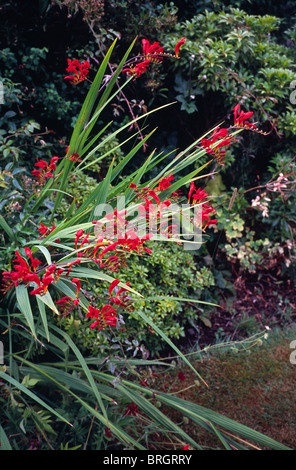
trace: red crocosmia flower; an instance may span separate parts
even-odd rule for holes
[[[196,189],[194,182],[192,181],[190,185],[190,187],[188,197],[188,201],[192,201],[192,203],[196,203],[196,202],[200,203],[205,200],[208,196],[208,195],[205,191],[200,188]]]
[[[33,165],[37,168],[39,168],[43,169],[43,170],[48,168],[48,163],[46,161],[42,160],[39,160],[37,157],[37,162]]]
[[[137,185],[134,183],[132,183],[128,186],[132,189],[137,190]]]
[[[129,68],[123,69],[122,72],[134,76],[135,79],[140,77],[142,74],[146,72],[150,64],[150,61],[148,60],[144,60],[144,61],[139,63],[134,66],[132,66]]]
[[[72,153],[74,154],[70,155],[69,160],[76,162],[80,162],[82,161],[80,157],[79,159],[80,155],[77,153]]]
[[[36,177],[39,181],[40,182],[42,182],[43,178],[42,176],[42,172],[39,170],[32,170],[31,172],[32,176]]]
[[[98,328],[99,331],[104,330],[107,325],[112,326],[116,326],[117,322],[117,312],[110,304],[106,304],[100,309],[94,307],[90,305],[88,308],[88,312],[86,315],[87,318],[90,318],[96,320],[90,325],[90,329]]]
[[[101,260],[100,264],[101,268],[105,268],[112,272],[117,272],[119,269],[122,263],[122,257],[117,256],[115,255],[111,255],[113,256],[109,256],[103,263]]]
[[[55,156],[51,158],[49,166],[48,166],[50,170],[54,171],[55,169],[56,171],[56,164],[59,159],[59,157],[57,156]]]
[[[138,416],[136,415],[140,412],[139,411],[138,405],[137,405],[133,402],[131,402],[131,403],[127,405],[126,410],[125,408],[124,416]]]
[[[84,234],[84,230],[83,229],[79,229],[76,233],[75,238],[74,245],[75,243],[75,248],[76,250],[78,246],[78,242],[83,235]]]
[[[148,39],[142,39],[143,55],[145,58],[145,60],[157,62],[162,62],[163,58],[162,56],[164,52],[164,48],[160,46],[159,42],[153,42],[151,45]]]
[[[76,85],[80,83],[85,80],[89,72],[90,65],[89,61],[85,61],[81,62],[80,63],[78,59],[70,60],[71,59],[67,58],[68,66],[65,71],[72,73],[72,75],[68,75],[64,77],[64,79],[69,81],[71,85]]]
[[[41,285],[38,287],[34,289],[29,293],[32,295],[42,295],[46,294],[49,285],[55,280],[53,276],[49,276],[45,275],[41,280]]]
[[[110,284],[109,288],[110,302],[115,304],[115,305],[123,307],[125,310],[132,311],[133,309],[131,303],[131,299],[127,292],[127,289],[123,288],[117,289],[116,288],[120,282],[120,279],[116,279]],[[113,297],[113,293],[114,289],[116,290],[115,294]],[[129,282],[127,282],[126,285],[129,286]]]
[[[238,104],[233,108],[234,116],[234,126],[238,127],[242,127],[248,129],[256,129],[256,125],[253,123],[248,122],[247,119],[249,119],[255,114],[251,111],[248,112],[240,111],[240,105]]]
[[[76,294],[76,298],[78,298],[79,293],[81,289],[81,282],[78,278],[75,278],[71,279],[71,282],[75,284],[77,289]]]
[[[112,438],[112,433],[110,429],[110,428],[105,427],[104,432],[105,436],[108,438]]]
[[[90,233],[86,233],[88,234],[82,239],[80,244],[80,248],[82,248],[84,244],[88,244],[90,243],[89,240]]]
[[[52,276],[46,274],[41,280],[41,281],[44,286],[49,286],[53,281],[54,283],[55,278]]]
[[[221,147],[226,147],[237,140],[234,137],[228,134],[228,129],[222,128],[217,127],[210,138],[206,140],[206,138],[201,140],[201,146],[205,148],[206,152],[214,156],[219,164],[224,165],[224,159],[226,151]]]
[[[184,381],[186,380],[186,377],[184,373],[183,372],[179,372],[178,375],[179,380]]]
[[[47,178],[51,178],[55,176],[51,173],[56,169],[56,163],[59,159],[59,157],[55,156],[53,157],[52,157],[49,164],[44,160],[41,160],[37,159],[37,162],[33,165],[37,168],[40,168],[37,170],[32,170],[31,173],[34,176],[38,178],[39,183],[43,183]]]
[[[179,52],[180,48],[184,43],[185,45],[186,39],[184,36],[183,38],[178,41],[175,47],[175,55],[178,59],[179,57]]]
[[[41,223],[39,228],[38,229],[39,232],[41,237],[43,236],[45,237],[50,234],[54,229],[55,231],[56,226],[54,225],[50,228],[46,226],[42,223]]]
[[[187,444],[181,449],[184,450],[189,450],[189,445]]]
[[[120,280],[118,279],[116,279],[112,281],[109,287],[109,294],[111,298],[112,294],[112,293],[114,289],[120,282]]]
[[[201,220],[194,222],[199,224],[204,231],[209,225],[217,224],[217,219],[210,219],[213,214],[215,214],[215,209],[207,203],[204,202],[208,195],[205,191],[200,188],[196,189],[193,181],[191,183],[188,197],[188,201],[194,204],[201,204]]]
[[[46,270],[46,275],[56,274],[55,273],[57,268],[56,265],[53,264],[49,266]]]
[[[37,267],[41,262],[33,257],[30,249],[26,247],[25,251],[30,260],[30,264],[22,257],[18,251],[15,251],[15,255],[16,257],[13,261],[14,267],[12,271],[2,272],[2,277],[3,281],[1,290],[5,295],[8,290],[19,285],[21,283],[27,284],[32,282],[36,282],[39,286],[41,282],[38,276],[35,272]]]
[[[155,192],[156,191],[150,190],[149,189],[148,194],[151,198],[152,197],[157,204],[158,205],[160,204],[160,200],[158,196]]]
[[[218,223],[217,219],[210,219],[210,218],[214,213],[215,215],[215,211],[213,207],[207,204],[203,204],[202,209],[202,229],[204,230],[210,225],[214,225]]]
[[[34,282],[39,286],[41,285],[41,281],[37,274],[35,273],[29,273],[25,276],[24,280],[29,283]]]
[[[24,248],[26,256],[30,259],[31,266],[32,266],[34,271],[36,271],[37,267],[43,263],[39,260],[33,257],[32,253],[30,248],[26,247]]]
[[[169,176],[163,178],[159,181],[158,186],[154,189],[158,191],[163,191],[167,189],[171,186],[171,182],[174,180],[174,176],[173,175],[169,175]]]
[[[64,297],[63,297],[57,301],[56,300],[56,305],[58,305],[58,307],[62,315],[65,316],[69,315],[73,310],[79,303],[79,299],[73,299],[67,296],[66,296]]]
[[[192,196],[192,202],[195,203],[197,202],[200,203],[205,200],[208,196],[208,195],[203,189],[199,188],[194,192],[194,194]]]
[[[66,277],[68,277],[72,269],[73,265],[81,263],[81,260],[77,259],[73,261],[68,263],[67,265],[68,269],[66,275]]]

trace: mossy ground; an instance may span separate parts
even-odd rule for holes
[[[160,388],[164,391],[171,393],[222,414],[254,429],[292,448],[296,448],[296,402],[295,398],[296,380],[296,365],[291,364],[290,359],[291,352],[290,343],[296,336],[296,329],[271,333],[261,346],[257,346],[246,352],[235,354],[228,352],[209,354],[200,361],[191,361],[209,386],[195,385],[196,377],[190,369],[183,367],[162,377]],[[205,448],[221,448],[221,443],[194,424],[190,424],[181,426]],[[166,410],[167,414],[178,423],[182,418],[172,410]],[[178,375],[181,370],[185,376],[185,380],[181,381]]]

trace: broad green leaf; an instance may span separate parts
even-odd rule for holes
[[[44,330],[46,334],[46,338],[49,342],[50,339],[49,336],[49,332],[47,318],[45,306],[44,302],[39,299],[39,296],[36,296],[37,304],[39,311]]]
[[[36,295],[36,298],[42,302],[50,308],[55,314],[59,315],[59,313],[53,300],[48,290],[44,295]]]
[[[15,235],[12,229],[7,223],[3,216],[1,214],[0,216],[0,226],[6,233],[10,239],[11,241],[15,241],[16,239]]]
[[[24,316],[27,323],[34,337],[36,338],[36,335],[33,315],[29,298],[28,291],[27,287],[22,284],[16,287],[16,296],[18,304],[20,310]]]
[[[42,252],[49,266],[50,265],[52,264],[51,255],[47,248],[45,246],[41,245],[35,245],[32,247],[35,247]]]

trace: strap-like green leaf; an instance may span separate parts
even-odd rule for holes
[[[10,239],[11,240],[13,241],[16,240],[15,234],[14,233],[10,226],[8,225],[6,221],[2,215],[0,215],[0,226],[6,233]]]
[[[22,284],[16,287],[16,296],[18,304],[18,306],[20,310],[24,316],[27,323],[34,337],[36,338],[36,334],[33,315],[29,298],[28,291],[27,287]]]

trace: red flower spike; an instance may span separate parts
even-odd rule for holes
[[[81,156],[77,153],[73,153],[73,154],[69,156],[69,160],[76,162],[80,162],[82,161],[79,157]]]
[[[72,269],[73,265],[81,263],[81,260],[77,259],[67,264],[68,269],[66,275],[66,277],[68,277]]]
[[[179,57],[179,52],[180,48],[184,43],[185,45],[186,39],[184,36],[182,39],[178,41],[175,47],[175,55],[178,59]]]
[[[140,77],[142,74],[146,72],[150,64],[150,61],[148,60],[144,60],[144,61],[137,64],[136,65],[129,68],[123,69],[122,72],[134,76],[135,79]]]
[[[36,177],[41,183],[42,180],[42,172],[39,170],[32,170],[31,172],[32,176]]]
[[[112,326],[116,326],[117,322],[117,313],[115,309],[109,304],[106,305],[101,308],[103,309],[98,309],[90,305],[88,308],[88,312],[86,315],[87,318],[95,319],[95,321],[90,325],[90,329],[98,328],[99,331],[105,329],[107,325]]]
[[[159,181],[158,186],[154,189],[158,191],[163,191],[167,189],[171,186],[171,182],[174,180],[174,176],[173,175],[169,175],[169,176],[163,178]]]
[[[24,249],[26,256],[28,256],[31,260],[32,256],[32,252],[30,248],[29,247],[25,247]]]
[[[80,63],[78,59],[70,60],[71,59],[67,58],[68,66],[65,71],[72,73],[74,75],[68,75],[64,77],[64,79],[69,81],[71,85],[76,85],[80,83],[85,80],[89,72],[90,65],[89,61],[84,61]]]
[[[194,203],[198,202],[200,203],[205,200],[208,196],[208,195],[205,191],[200,188],[198,188],[195,192],[192,197],[192,202]]]
[[[79,279],[78,278],[74,278],[70,280],[72,281],[71,282],[75,284],[77,289],[76,294],[76,298],[78,298],[79,293],[81,289],[81,283]]]
[[[35,272],[37,268],[42,263],[41,261],[33,257],[31,249],[27,247],[24,248],[26,256],[30,259],[31,266]]]
[[[56,168],[56,163],[59,159],[59,157],[57,156],[55,156],[51,158],[49,166],[50,170],[54,171]]]
[[[201,211],[202,209],[201,218],[201,227],[203,231],[210,225],[218,224],[216,219],[210,219],[211,215],[215,214],[215,209],[203,201],[209,196],[206,192],[200,188],[196,189],[193,181],[192,183],[191,181],[190,188],[188,197],[188,201],[194,204],[202,204]]]
[[[222,128],[217,127],[210,138],[201,140],[201,146],[205,148],[206,152],[214,156],[219,164],[224,165],[224,158],[226,151],[221,147],[226,147],[236,140],[235,138],[228,134],[228,129]],[[220,140],[220,142],[216,143]]]
[[[131,403],[127,405],[126,410],[125,408],[124,416],[138,416],[136,415],[140,412],[139,411],[138,405],[137,405],[133,402],[131,402]]]
[[[256,125],[253,123],[248,122],[247,119],[251,118],[252,117],[254,113],[251,111],[248,112],[240,111],[240,105],[238,104],[233,108],[234,116],[234,126],[238,127],[242,127],[248,129],[256,129]]]
[[[110,429],[111,428],[105,427],[104,429],[104,433],[107,438],[112,438],[112,433]]]
[[[184,373],[183,372],[179,372],[178,375],[179,380],[184,381],[186,380],[186,377]]]
[[[33,289],[30,293],[30,295],[45,295],[48,290],[49,285],[51,285],[55,280],[54,276],[52,276],[47,272],[50,270],[47,270],[43,278],[38,282],[37,279],[34,279],[34,282],[36,282],[38,286],[38,288]]]
[[[109,294],[111,298],[112,294],[112,293],[114,289],[120,282],[120,280],[119,279],[115,279],[114,282],[113,280],[109,287]]]
[[[114,289],[120,283],[119,279],[115,279],[111,284],[109,288],[110,302],[113,303],[118,306],[123,308],[128,311],[132,311],[133,309],[132,305],[131,304],[131,299],[129,295],[127,293],[127,289],[124,288],[124,287],[117,290],[115,295],[116,296],[112,297],[112,293]],[[127,282],[126,285],[129,286],[129,282]]]
[[[145,58],[145,60],[161,63],[164,57],[160,57],[164,54],[164,48],[160,46],[159,42],[155,42],[150,45],[150,41],[146,39],[142,39],[143,55]]]
[[[184,450],[189,450],[189,445],[187,444],[181,449]]]
[[[49,164],[44,160],[41,160],[37,159],[37,162],[33,165],[37,168],[41,168],[37,170],[32,170],[31,173],[34,176],[38,179],[39,183],[43,183],[47,178],[51,178],[55,176],[51,173],[56,169],[56,163],[59,158],[60,157],[55,156],[53,157],[52,157]]]
[[[30,273],[25,276],[24,277],[24,281],[29,283],[34,282],[39,286],[41,285],[41,282],[37,274],[35,273],[31,273],[30,275]]]
[[[48,286],[55,280],[53,276],[49,276],[46,274],[41,280],[41,281],[43,285],[44,286]]]
[[[82,248],[84,244],[88,243],[86,244],[89,244],[90,243],[88,239],[89,239],[90,233],[87,233],[87,234],[82,240],[80,244],[80,248]]]
[[[50,275],[55,273],[56,269],[56,265],[53,264],[49,266],[46,270],[46,275]]]
[[[148,53],[148,50],[150,46],[150,43],[148,39],[144,39],[143,37],[142,42],[142,46],[143,54],[145,57]]]
[[[50,228],[46,226],[42,223],[41,223],[39,228],[38,229],[39,232],[41,237],[43,236],[45,237],[51,233],[56,227],[54,224],[51,228]]]
[[[192,203],[196,203],[196,202],[200,203],[204,201],[208,196],[208,195],[205,191],[200,188],[196,189],[195,186],[194,182],[191,182],[188,197],[188,199],[189,203],[192,199]]]
[[[156,191],[150,190],[148,191],[148,195],[154,199],[158,206],[160,204],[160,200],[158,196],[155,192]]]
[[[79,229],[76,233],[74,244],[75,244],[75,249],[77,249],[79,239],[83,236],[84,232],[84,230],[83,229]]]
[[[37,168],[39,168],[43,169],[43,170],[48,168],[48,165],[46,161],[42,160],[39,160],[37,157],[37,162],[33,165]]]
[[[60,300],[56,301],[56,305],[58,305],[60,311],[63,316],[65,316],[69,315],[74,308],[78,305],[79,301],[80,300],[76,299],[75,300],[67,296],[63,297]]]

